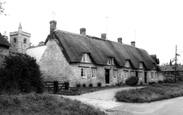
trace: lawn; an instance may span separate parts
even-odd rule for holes
[[[183,84],[182,82],[180,83],[170,83],[156,84],[150,85],[140,89],[134,89],[126,91],[121,91],[116,93],[115,98],[120,102],[128,102],[137,103],[152,102],[161,100],[168,99],[176,97],[183,96]]]
[[[21,95],[23,94],[15,95],[0,95],[0,111],[1,115],[10,115],[8,114],[15,115],[105,115],[105,113],[96,108],[80,103],[82,102],[76,101],[72,101],[68,99],[65,99],[61,97],[59,99],[53,96],[46,94],[41,94],[29,93],[31,94]]]

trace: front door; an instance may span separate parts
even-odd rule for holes
[[[110,70],[109,69],[105,69],[105,78],[106,84],[109,84],[110,82]]]
[[[144,72],[144,82],[147,83],[147,72]]]

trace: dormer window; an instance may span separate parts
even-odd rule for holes
[[[127,60],[125,64],[125,67],[130,67],[130,62]]]
[[[139,65],[139,69],[143,69],[144,67],[143,68],[143,63],[140,63]]]
[[[88,62],[86,63],[91,62],[90,59],[89,55],[86,53],[84,54],[83,55],[81,61],[82,62]]]
[[[113,65],[113,60],[115,60],[111,57],[109,58],[108,59],[107,64],[109,65]]]

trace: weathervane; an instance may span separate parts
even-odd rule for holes
[[[54,11],[50,9],[52,13],[52,17],[54,21],[54,16],[56,15]]]

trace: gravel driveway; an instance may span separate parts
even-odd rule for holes
[[[75,100],[75,99],[80,101],[83,103],[87,104],[92,105],[95,107],[97,107],[105,111],[110,115],[182,115],[183,113],[183,97],[176,98],[172,99],[154,102],[150,103],[146,103],[138,104],[130,103],[116,102],[115,97],[114,99],[115,94],[117,91],[134,89],[134,87],[122,87],[124,88],[120,88],[108,89],[104,90],[90,93],[81,95],[79,96],[64,96],[62,97],[69,98]],[[137,87],[140,88],[142,87]]]

